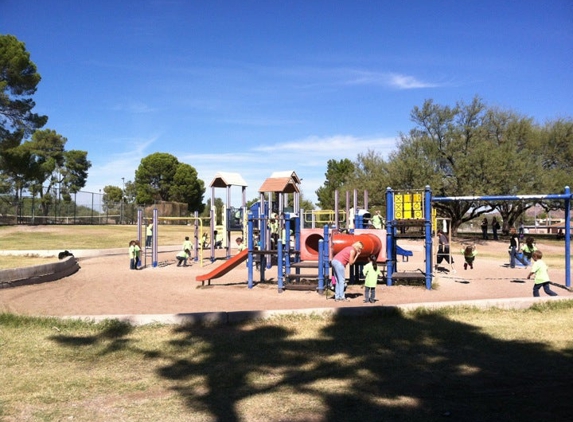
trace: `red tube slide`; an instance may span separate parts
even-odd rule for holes
[[[356,235],[348,234],[334,234],[332,239],[333,251],[333,256],[346,247],[351,245],[356,242],[360,241],[364,246],[359,256],[358,261],[367,261],[370,255],[374,255],[378,256],[382,248],[382,243],[379,237],[375,236],[376,235],[367,233],[365,234],[360,234]]]
[[[367,260],[369,255],[375,254],[378,258],[378,262],[386,261],[384,244],[383,243],[386,238],[386,230],[365,229],[361,229],[353,234],[343,234],[336,232],[332,235],[332,250],[333,256],[345,247],[351,245],[357,241],[361,241],[364,246],[363,250],[359,258],[361,262]],[[301,261],[314,261],[318,260],[318,251],[319,241],[324,239],[323,229],[303,229],[301,236]]]

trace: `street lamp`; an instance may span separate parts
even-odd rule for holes
[[[122,194],[120,206],[120,224],[123,224],[123,207],[125,191],[125,179],[126,178],[122,177]]]

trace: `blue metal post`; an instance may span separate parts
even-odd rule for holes
[[[300,251],[301,249],[301,222],[304,221],[304,218],[300,218],[300,213],[294,220],[294,226],[295,244],[294,246],[296,251]],[[300,260],[300,255],[296,255],[295,258],[295,262],[299,262]]]
[[[570,223],[571,201],[571,194],[570,187],[566,185],[565,190],[565,231],[564,229],[565,237],[565,282],[567,287],[571,288],[571,274],[570,251]]]
[[[318,289],[319,293],[324,291],[325,279],[324,256],[324,240],[320,239],[318,245],[318,254],[319,258],[318,267]]]
[[[262,211],[259,216],[259,223],[260,231],[259,229],[260,239],[261,251],[266,250],[267,246],[267,223],[266,225],[267,220],[264,211]],[[266,264],[266,255],[261,253],[260,257],[259,268],[260,268],[261,280],[262,281],[264,280],[264,276]]]
[[[285,222],[285,238],[287,238],[282,240],[285,242],[286,247],[285,262],[285,272],[286,274],[290,274],[291,269],[291,265],[290,242],[290,229],[291,223],[290,219],[286,219]]]
[[[255,249],[254,244],[254,235],[252,215],[250,212],[248,222],[248,240],[247,238],[248,252],[247,266],[248,270],[248,287],[249,289],[253,288],[253,250]]]
[[[153,211],[153,231],[152,254],[152,265],[153,267],[157,267],[158,263],[158,210],[155,208]]]
[[[323,233],[323,253],[322,251],[324,273],[326,277],[330,277],[330,245],[329,230],[329,226],[325,225]]]
[[[277,264],[278,286],[278,290],[280,294],[284,288],[283,283],[283,260],[284,240],[282,239],[278,239],[277,244]]]
[[[426,287],[429,291],[432,286],[433,257],[432,244],[432,231],[431,222],[432,215],[431,194],[431,190],[429,186],[426,185],[424,195],[424,208],[425,248],[425,256],[426,272],[425,277],[426,283]]]
[[[387,247],[386,245],[387,263],[387,285],[392,287],[392,275],[394,271],[394,259],[395,255],[394,250],[394,203],[394,198],[393,191],[389,186],[386,191],[386,228],[387,232],[386,239]]]

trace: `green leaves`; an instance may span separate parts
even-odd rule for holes
[[[32,113],[35,103],[29,96],[33,95],[41,78],[37,71],[35,64],[30,59],[30,55],[26,50],[24,44],[11,35],[0,35],[0,154],[6,149],[18,146],[24,138],[47,123],[47,117]]]
[[[205,192],[204,182],[197,178],[197,172],[195,168],[187,164],[179,162],[173,155],[166,153],[154,153],[142,159],[135,175],[136,197],[137,202],[143,204],[152,204],[157,201],[167,201],[182,202],[187,204],[189,211],[202,211],[203,207],[203,196]]]

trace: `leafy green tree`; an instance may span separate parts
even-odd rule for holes
[[[54,203],[57,196],[62,196],[65,202],[71,202],[71,194],[76,193],[85,186],[89,169],[92,165],[87,159],[87,152],[76,150],[65,151],[65,146],[67,139],[50,129],[34,131],[31,139],[14,148],[8,149],[5,153],[7,167],[4,172],[11,178],[20,194],[23,188],[28,188],[34,196],[38,195],[40,199],[40,206],[44,216],[48,215],[50,205]]]
[[[16,201],[22,197],[23,190],[30,187],[33,177],[37,167],[33,157],[32,150],[26,146],[17,146],[19,147],[9,148],[3,152],[3,176],[7,186],[14,189]]]
[[[104,192],[102,200],[103,204],[103,210],[107,212],[116,212],[119,208],[122,201],[124,201],[124,195],[123,190],[119,187],[110,185],[104,186],[103,192]]]
[[[148,205],[158,201],[175,201],[187,203],[189,211],[197,211],[201,212],[203,209],[203,196],[205,192],[204,182],[197,178],[197,172],[193,167],[187,164],[181,163],[173,155],[166,153],[154,153],[142,159],[140,165],[135,173],[136,199],[138,203]]]
[[[41,78],[34,63],[30,60],[30,56],[22,42],[12,35],[0,35],[0,171],[2,167],[1,155],[3,151],[18,146],[25,137],[29,136],[36,130],[44,126],[47,121],[47,117],[36,114],[31,111],[36,106],[31,96],[35,93]]]
[[[530,119],[509,112],[488,108],[477,96],[469,105],[461,102],[454,107],[437,105],[430,100],[425,101],[423,107],[414,107],[410,117],[417,126],[406,135],[402,134],[398,150],[390,155],[388,165],[389,185],[398,190],[422,189],[426,185],[430,186],[434,196],[469,196],[525,194],[541,190],[545,179],[541,173],[541,168],[530,146],[537,133]],[[514,221],[528,204],[494,202],[460,201],[459,202],[433,203],[439,215],[451,219],[454,232],[463,223],[498,208],[505,221]]]
[[[355,168],[354,179],[352,183],[354,189],[360,190],[368,192],[369,208],[383,209],[386,201],[385,194],[389,179],[388,165],[383,158],[380,153],[369,149],[367,152],[358,154],[355,164]]]
[[[354,177],[355,168],[355,164],[349,159],[336,160],[330,159],[327,164],[327,171],[325,174],[326,180],[323,186],[319,187],[316,191],[319,206],[325,210],[330,209],[334,209],[335,191],[339,190],[342,198],[348,188]]]
[[[483,155],[491,155],[489,168],[487,174],[477,176],[486,178],[488,190],[483,194],[492,195],[518,195],[533,194],[542,192],[546,183],[546,179],[536,155],[531,149],[531,145],[538,135],[538,130],[535,126],[532,119],[517,114],[513,112],[490,108],[485,114],[482,124],[487,141],[481,146],[486,149]],[[503,221],[503,230],[507,232],[511,226],[515,226],[518,219],[533,203],[522,201],[496,201],[487,203],[490,207],[499,211]]]
[[[305,198],[303,192],[301,192],[299,198],[299,203],[300,209],[305,210],[313,210],[316,208],[314,204],[309,200]]]
[[[134,204],[138,203],[136,201],[137,191],[135,183],[131,181],[126,181],[124,184],[123,196],[125,201],[129,204]]]
[[[216,210],[215,220],[215,224],[218,225],[222,224],[223,218],[223,212],[225,205],[222,199],[216,196],[214,202]],[[210,197],[204,207],[202,212],[200,212],[200,217],[205,218],[210,218],[211,204],[211,199]]]
[[[197,211],[201,211],[203,207],[203,196],[205,192],[204,182],[198,178],[198,174],[195,168],[190,165],[181,162],[177,167],[169,193],[172,201],[187,203],[189,210]]]
[[[573,187],[573,119],[560,118],[553,121],[547,122],[540,130],[539,138],[534,142],[531,148],[535,154],[540,154],[541,158],[541,165],[545,174],[550,176],[546,182],[549,186],[548,191],[552,193],[561,192],[565,186]]]

